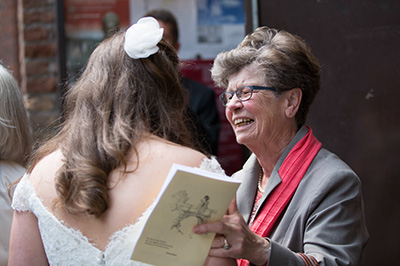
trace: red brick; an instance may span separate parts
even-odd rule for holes
[[[42,78],[29,79],[28,77],[27,84],[27,93],[44,93],[55,92],[57,89],[57,78],[55,77],[44,77]]]
[[[25,10],[26,9],[37,7],[54,6],[55,0],[22,0],[22,4]]]
[[[35,60],[31,60],[26,63],[26,74],[27,76],[40,75],[52,74],[55,75],[56,73],[56,71],[54,63],[50,63],[49,61]]]
[[[41,22],[44,23],[54,23],[55,21],[55,14],[54,7],[51,8],[41,9],[39,9],[25,10],[24,15],[24,23],[29,25],[29,24]]]
[[[55,57],[56,55],[56,44],[55,42],[53,43],[43,43],[31,44],[27,44],[25,47],[25,57],[27,58],[31,58],[50,57]]]
[[[17,0],[0,0],[0,30],[1,28],[0,41],[1,46],[0,53],[0,59],[8,66],[13,70],[13,74],[16,79],[20,80],[19,68],[18,47],[18,40],[17,17]]]
[[[33,26],[35,27],[30,27],[25,29],[24,32],[24,38],[25,42],[36,41],[44,40],[48,40],[50,36],[48,31],[45,27],[41,26]]]

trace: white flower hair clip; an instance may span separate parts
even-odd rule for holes
[[[152,17],[145,17],[140,19],[137,23],[129,27],[125,34],[124,49],[128,56],[134,59],[145,58],[151,55],[156,53],[159,49],[158,44],[162,38],[164,29],[160,27],[158,21]]]

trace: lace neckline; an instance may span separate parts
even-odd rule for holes
[[[80,253],[86,245],[88,250],[83,252],[87,254],[89,253],[98,258],[115,258],[117,254],[121,254],[121,250],[117,250],[119,246],[125,246],[124,251],[127,246],[133,247],[139,236],[140,232],[156,203],[154,198],[152,203],[147,208],[134,222],[111,234],[108,238],[108,242],[104,249],[99,249],[95,243],[94,243],[78,229],[70,226],[62,220],[57,218],[43,203],[37,194],[32,183],[29,179],[29,174],[25,174],[17,186],[14,196],[12,206],[16,211],[30,211],[37,217],[40,233],[44,242],[46,253],[49,251],[49,255],[53,252],[54,257],[52,258],[54,262],[60,260],[59,249],[55,246],[53,242],[59,242],[61,245],[60,239],[54,238],[45,227],[58,228],[59,232],[63,232],[73,239],[70,240],[76,239],[79,243],[79,250],[72,250],[70,251]],[[199,168],[208,171],[224,174],[223,170],[215,158],[213,157],[204,159]],[[87,259],[86,255],[82,255]],[[127,258],[130,255],[126,254]],[[42,226],[44,230],[42,232]]]
[[[131,230],[135,227],[139,225],[141,221],[145,218],[146,214],[151,211],[155,203],[155,200],[153,200],[152,204],[146,208],[146,210],[142,213],[140,217],[138,217],[134,223],[129,224],[110,235],[108,239],[108,242],[104,250],[99,249],[96,244],[90,241],[91,239],[84,235],[80,230],[70,226],[65,222],[63,220],[59,220],[42,202],[38,196],[31,181],[29,180],[28,175],[25,175],[23,179],[25,178],[27,186],[32,190],[32,193],[36,200],[39,206],[45,213],[47,215],[54,221],[60,225],[64,230],[68,231],[75,237],[81,240],[91,247],[99,252],[104,254],[113,248],[114,244],[115,246],[121,238],[119,236],[127,234]]]

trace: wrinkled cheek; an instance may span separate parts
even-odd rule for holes
[[[232,127],[233,128],[232,113],[227,107],[225,110],[225,115],[228,121]]]
[[[231,117],[231,113],[229,109],[226,107],[225,108],[225,115],[229,122],[229,118]]]

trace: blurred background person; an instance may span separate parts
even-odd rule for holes
[[[120,27],[120,20],[118,15],[114,12],[110,11],[111,12],[107,12],[102,18],[102,27],[104,35],[104,39],[108,38],[114,34],[115,33],[119,31]]]
[[[10,239],[9,265],[144,265],[130,260],[132,250],[153,208],[158,195],[173,163],[194,167],[222,173],[220,165],[213,159],[194,149],[192,136],[185,124],[186,96],[187,92],[179,82],[178,67],[179,61],[174,48],[162,38],[162,30],[155,18],[144,18],[124,32],[118,32],[102,42],[93,52],[81,77],[68,91],[65,101],[65,120],[60,132],[35,153],[27,173],[20,181],[15,191],[12,205],[15,210]]]
[[[196,129],[199,141],[202,147],[211,154],[216,155],[218,154],[218,146],[219,134],[221,126],[218,111],[216,104],[216,99],[214,91],[210,88],[199,82],[182,76],[181,78],[183,87],[189,91],[189,108],[194,113],[193,120],[195,121]],[[154,9],[147,12],[143,17],[154,17],[159,22],[160,27],[164,28],[163,38],[171,44],[176,50],[178,52],[180,47],[179,38],[179,31],[177,21],[174,15],[168,9]]]
[[[16,81],[5,65],[0,60],[0,226],[1,230],[0,241],[0,265],[7,265],[9,244],[9,240],[13,211],[11,207],[11,199],[8,190],[9,186],[13,183],[25,173],[24,165],[31,150],[31,146],[32,140],[28,117],[23,102],[23,98]]]
[[[352,169],[336,155],[323,148],[309,126],[305,125],[309,109],[320,88],[320,64],[311,52],[311,48],[300,37],[281,30],[260,27],[250,34],[233,50],[219,54],[215,60],[212,70],[212,76],[217,85],[227,90],[219,96],[226,109],[225,114],[235,133],[237,142],[247,146],[253,153],[240,171],[233,175],[242,181],[229,212],[221,222],[200,225],[193,230],[198,233],[216,232],[220,235],[215,238],[210,254],[212,256],[236,258],[239,265],[361,265],[363,252],[368,239],[360,179]]]

